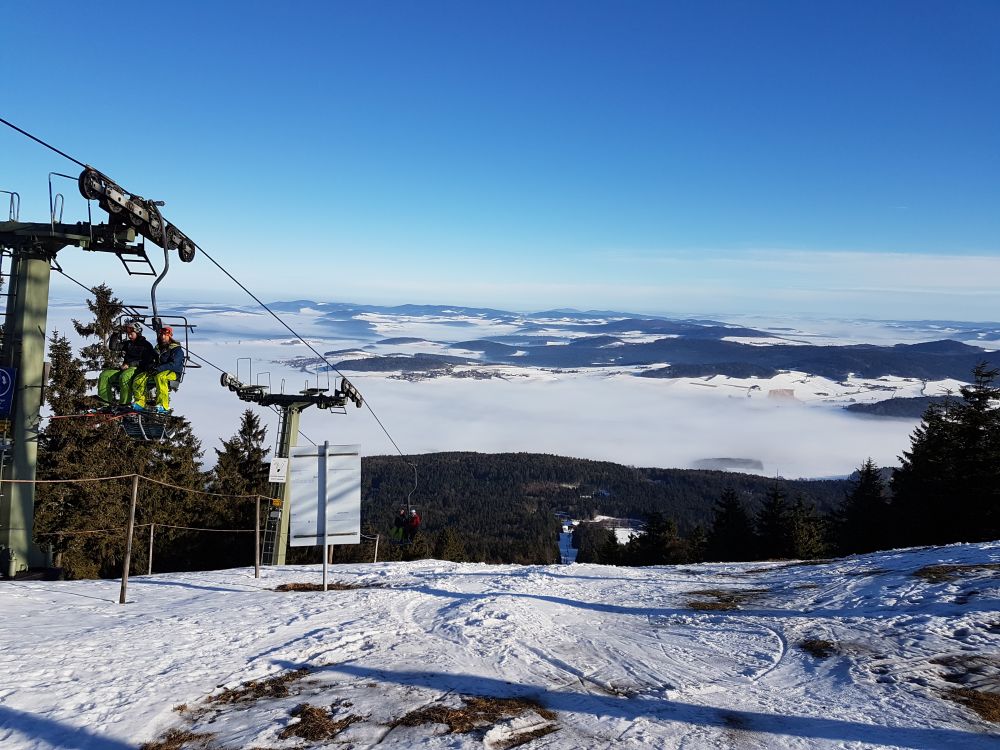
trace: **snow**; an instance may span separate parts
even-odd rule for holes
[[[260,581],[247,569],[131,577],[128,605],[117,605],[119,581],[0,582],[6,628],[0,631],[0,745],[6,750],[65,748],[131,749],[172,729],[215,735],[208,747],[498,748],[512,746],[529,731],[549,732],[531,742],[532,748],[855,748],[976,749],[1000,746],[997,727],[944,695],[957,686],[1000,691],[1000,586],[994,566],[1000,563],[1000,542],[890,552],[811,564],[777,563],[709,564],[631,569],[590,565],[500,566],[427,561],[334,566],[330,578],[360,588],[322,592],[278,593],[273,588],[283,582],[320,582],[320,566],[266,568]],[[470,696],[528,699],[537,702],[462,734],[430,720],[396,724],[413,711],[460,706]],[[303,703],[333,711],[333,718],[359,717],[325,745],[278,737],[299,722],[290,713]],[[234,700],[244,682],[274,678],[300,668],[309,671],[266,695]],[[712,591],[742,592],[747,598],[732,612],[692,608],[692,602],[714,602]],[[976,566],[940,583],[912,575],[923,566],[941,563]],[[829,640],[833,654],[821,659],[800,647],[805,639]]]

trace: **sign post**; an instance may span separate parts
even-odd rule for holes
[[[288,471],[291,502],[290,535],[289,544],[293,546],[323,546],[323,589],[327,591],[327,575],[330,544],[357,544],[361,542],[360,525],[361,478],[360,445],[331,445],[328,441],[319,446],[292,447]]]
[[[321,515],[321,523],[323,530],[323,554],[322,577],[322,591],[327,592],[327,576],[329,553],[329,526],[327,520],[327,513],[329,502],[327,491],[327,465],[329,454],[329,443],[325,440],[322,450],[318,456],[318,497],[320,501]]]

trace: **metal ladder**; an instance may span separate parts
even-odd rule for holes
[[[281,506],[271,505],[267,512],[261,549],[261,565],[274,565],[277,552],[277,539],[281,523],[281,515],[284,510]],[[283,452],[281,448],[285,431],[287,427],[286,421],[288,413],[286,409],[278,409],[279,420],[274,451],[275,456],[280,457]],[[284,493],[284,485],[277,483],[271,483],[271,497],[277,499],[282,497]]]
[[[264,532],[261,549],[261,565],[273,565],[275,562],[277,534],[280,528],[280,523],[281,509],[271,506],[268,510],[267,518],[265,523]]]

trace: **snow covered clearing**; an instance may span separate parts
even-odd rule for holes
[[[892,552],[810,564],[782,563],[711,564],[635,569],[584,565],[516,567],[426,561],[333,567],[332,578],[350,589],[277,593],[279,583],[319,583],[319,567],[268,568],[259,581],[246,569],[131,578],[129,605],[117,606],[118,581],[0,582],[6,626],[0,634],[0,744],[5,749],[92,748],[122,750],[153,741],[152,748],[511,748],[855,748],[976,749],[1000,746],[999,726],[978,715],[1000,699],[1000,542]]]

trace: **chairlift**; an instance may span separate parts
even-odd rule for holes
[[[189,323],[185,316],[171,316],[153,317],[139,312],[142,308],[130,308],[129,313],[119,317],[109,343],[111,351],[123,351],[125,346],[124,333],[127,326],[134,326],[141,332],[144,327],[153,330],[159,330],[168,325],[176,333],[183,330],[183,343],[177,341],[183,347],[184,359],[181,372],[176,379],[166,381],[170,391],[177,392],[188,368],[201,368],[200,364],[191,360],[189,345],[189,333],[195,326]],[[109,405],[103,412],[112,414],[130,438],[146,441],[161,441],[171,438],[180,423],[180,419],[171,411],[165,414],[152,411],[139,411],[123,405]],[[154,403],[157,397],[155,378],[147,378],[145,403]]]

